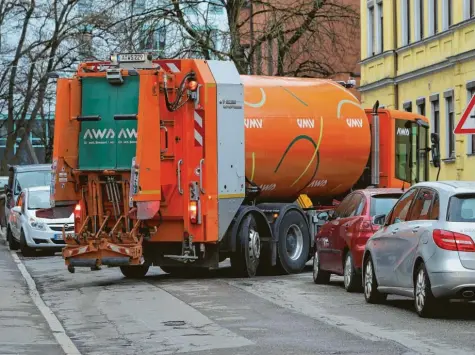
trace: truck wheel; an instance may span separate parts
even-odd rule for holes
[[[120,269],[123,275],[127,278],[143,278],[147,273],[149,269],[149,265],[145,264],[141,264],[143,265],[136,265],[120,266]]]
[[[15,251],[19,249],[19,243],[15,240],[9,227],[7,227],[7,239],[9,246],[10,250],[11,250]]]
[[[236,250],[235,252],[231,254],[231,267],[234,274],[239,277],[255,277],[259,263],[261,243],[256,221],[252,214],[248,214],[241,223],[237,237]]]
[[[27,245],[25,236],[23,230],[21,230],[20,239],[20,248],[22,255],[26,257],[31,257],[36,255],[35,250],[31,248]]]
[[[289,274],[300,273],[304,268],[308,258],[310,243],[310,234],[304,217],[298,212],[293,209],[285,214],[280,224],[278,232],[278,242],[277,246],[279,267],[281,268],[283,272]]]

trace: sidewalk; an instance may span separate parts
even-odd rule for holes
[[[0,355],[9,354],[18,354],[25,355],[30,354],[51,355],[64,354],[61,348],[56,341],[46,321],[31,299],[26,282],[13,259],[5,242],[4,235],[0,231]]]

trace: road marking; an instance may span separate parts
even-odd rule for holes
[[[251,282],[248,280],[244,283],[237,281],[225,281],[230,285],[262,298],[281,307],[293,310],[367,340],[374,341],[379,341],[383,340],[396,342],[410,350],[404,354],[410,354],[414,352],[421,354],[444,355],[448,354],[455,355],[462,355],[472,353],[469,349],[462,348],[454,349],[452,345],[434,341],[429,339],[421,340],[411,332],[392,329],[386,329],[346,315],[336,315],[326,310],[325,305],[326,300],[322,299],[316,299],[305,297],[298,288],[296,283],[295,287],[292,287],[292,280],[286,279],[285,284],[267,283],[262,280]]]
[[[50,308],[45,303],[37,290],[35,282],[18,256],[15,251],[9,251],[12,257],[25,280],[26,280],[31,298],[47,322],[54,336],[66,355],[81,355],[81,354],[72,341],[66,333],[60,322]]]

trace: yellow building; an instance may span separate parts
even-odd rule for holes
[[[376,100],[385,107],[421,113],[431,119],[431,131],[439,134],[441,143],[440,152],[442,161],[439,179],[475,180],[475,135],[454,135],[453,131],[471,96],[475,94],[475,0],[361,0],[361,80],[360,89],[363,106],[367,108],[372,107]],[[437,170],[431,165],[430,180],[435,180]]]

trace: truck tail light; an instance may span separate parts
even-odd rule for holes
[[[189,208],[190,221],[192,224],[196,224],[198,220],[198,208],[197,201],[190,201]]]
[[[463,252],[475,252],[475,244],[470,236],[463,234],[444,230],[438,229],[433,230],[433,239],[436,245],[440,248],[446,250],[456,251]]]
[[[79,203],[75,206],[74,213],[74,225],[75,233],[77,233],[79,232],[81,216],[81,206]]]

